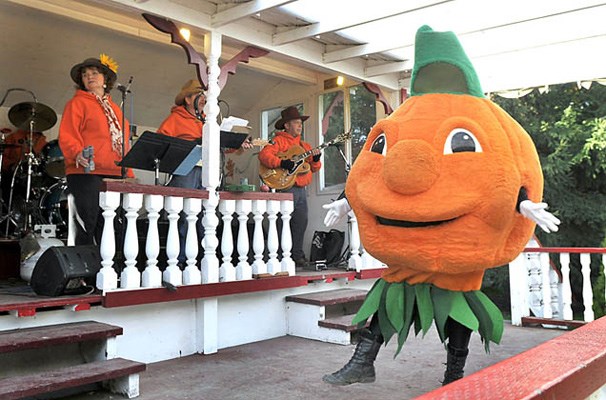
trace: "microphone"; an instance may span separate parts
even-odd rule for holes
[[[119,83],[118,82],[117,89],[124,93],[130,93],[130,88],[133,81],[133,76],[130,76],[126,86],[123,85]]]
[[[93,146],[86,146],[82,151],[82,156],[88,160],[88,166],[84,168],[84,172],[86,173],[90,173],[90,172],[95,170],[95,164],[93,159],[94,155],[94,150]]]

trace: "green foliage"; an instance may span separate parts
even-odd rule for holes
[[[576,84],[564,84],[550,87],[550,92],[541,94],[537,91],[518,99],[505,99],[494,96],[493,100],[503,108],[526,129],[535,143],[541,162],[545,181],[544,198],[551,210],[562,222],[558,233],[546,234],[537,228],[537,235],[542,244],[548,246],[585,247],[600,247],[604,241],[606,234],[606,134],[606,87],[594,83],[589,90],[578,88]],[[592,277],[596,315],[604,315],[604,288],[603,277],[599,280],[601,262],[592,262]],[[571,260],[571,283],[573,291],[573,309],[582,309],[581,278],[578,257]]]
[[[548,235],[537,229],[538,237],[544,245],[575,246],[595,247],[600,245],[606,234],[606,210],[603,206],[606,199],[606,109],[606,87],[594,83],[590,90],[576,88],[576,84],[565,84],[551,87],[548,93],[541,94],[537,91],[518,99],[504,99],[496,96],[493,100],[513,116],[527,131],[535,142],[542,166],[545,180],[544,200],[549,204],[551,211],[563,221],[557,234]]]

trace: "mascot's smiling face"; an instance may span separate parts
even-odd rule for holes
[[[502,265],[512,260],[522,251],[535,226],[516,210],[520,189],[525,187],[529,199],[537,202],[542,198],[542,175],[535,148],[527,132],[504,111],[488,99],[460,94],[437,93],[411,97],[388,118],[379,122],[372,130],[348,177],[346,194],[358,220],[363,245],[370,254],[387,264],[394,275],[394,280],[410,276],[412,271],[438,275],[464,274]],[[398,270],[408,271],[400,276]]]

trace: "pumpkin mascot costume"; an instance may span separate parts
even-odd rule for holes
[[[488,352],[490,342],[499,343],[503,332],[503,320],[500,310],[480,291],[484,270],[510,263],[524,248],[538,223],[547,232],[557,230],[560,220],[545,210],[547,205],[542,203],[543,179],[537,153],[529,135],[505,111],[485,97],[474,69],[453,32],[434,32],[429,26],[423,26],[416,32],[415,63],[411,79],[411,97],[389,116],[374,126],[347,179],[346,198],[325,206],[329,210],[326,221],[336,214],[343,216],[348,201],[357,218],[364,249],[388,266],[369,292],[354,321],[363,325],[371,317],[369,328],[363,329],[353,357],[341,370],[323,377],[324,382],[340,385],[375,381],[374,361],[381,345],[395,335],[398,342],[396,356],[406,341],[410,328],[425,334],[434,322],[441,340],[447,347],[447,361],[443,384],[462,378],[471,333],[477,330]]]

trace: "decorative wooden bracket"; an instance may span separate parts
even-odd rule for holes
[[[237,65],[239,62],[248,63],[250,58],[254,58],[261,57],[267,55],[269,51],[257,48],[252,46],[248,46],[222,66],[219,78],[219,86],[222,90],[227,82],[228,74],[232,74],[232,75],[236,73]]]
[[[208,81],[207,66],[205,57],[199,53],[183,38],[175,24],[171,21],[167,19],[154,16],[150,14],[145,13],[142,14],[146,21],[159,31],[170,34],[171,36],[171,42],[180,45],[185,51],[187,55],[189,64],[193,64],[197,67],[196,70],[199,81],[202,83],[204,90],[208,90]]]
[[[180,45],[185,51],[187,55],[189,64],[193,64],[197,67],[196,70],[199,81],[202,83],[204,90],[208,90],[208,78],[206,58],[195,50],[181,35],[178,28],[172,21],[149,14],[145,13],[143,15],[145,20],[155,28],[160,31],[171,35],[171,42]],[[219,86],[222,90],[227,81],[228,75],[236,73],[237,65],[240,62],[248,63],[250,58],[255,58],[267,55],[269,52],[252,46],[248,46],[221,67],[221,71],[219,77]]]
[[[371,83],[367,82],[363,82],[364,87],[370,92],[374,94],[377,100],[383,104],[385,113],[389,115],[393,112],[393,110],[378,85]]]

